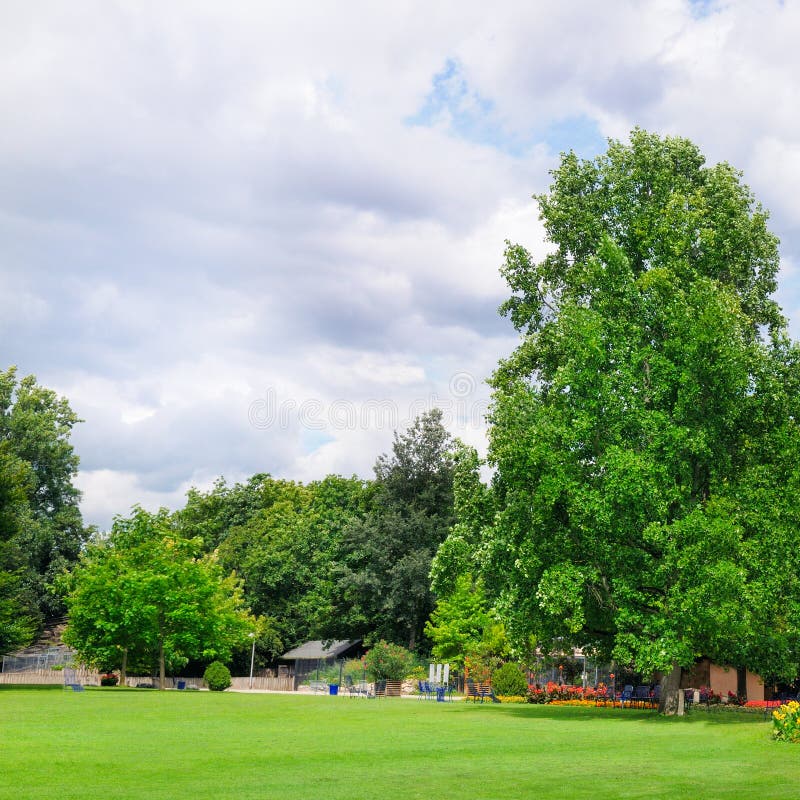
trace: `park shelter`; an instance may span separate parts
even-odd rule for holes
[[[309,678],[314,678],[322,670],[346,659],[360,657],[364,650],[361,639],[353,640],[339,640],[327,641],[317,640],[309,641],[289,651],[278,659],[283,662],[293,662],[294,685],[295,689]]]

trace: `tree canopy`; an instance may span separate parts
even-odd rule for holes
[[[513,639],[525,644],[533,634],[543,646],[555,641],[589,647],[643,670],[674,674],[702,655],[771,675],[797,675],[800,614],[796,558],[800,520],[792,498],[798,485],[798,348],[788,340],[781,311],[772,297],[779,263],[778,242],[766,227],[767,215],[729,164],[706,166],[702,153],[690,141],[635,131],[628,142],[611,142],[606,153],[590,161],[563,154],[549,192],[537,198],[552,251],[538,264],[522,246],[508,244],[503,271],[513,295],[500,309],[523,335],[519,347],[494,373],[489,458],[494,467],[492,523],[480,528],[478,549],[485,582]],[[443,552],[459,552],[451,540]]]
[[[64,608],[59,595],[51,590],[51,582],[63,569],[74,563],[87,536],[78,505],[79,493],[73,484],[79,462],[70,442],[71,430],[79,420],[65,399],[38,385],[33,375],[18,379],[14,367],[0,373],[0,652],[7,652],[29,643],[41,628],[43,620],[63,614]]]
[[[182,536],[165,510],[152,514],[137,507],[129,518],[116,517],[109,537],[89,547],[72,573],[65,578],[69,621],[63,640],[75,649],[83,661],[105,669],[120,668],[124,676],[129,663],[157,667],[162,689],[167,665],[178,669],[190,659],[230,659],[235,648],[244,646],[249,632],[255,632],[258,626],[244,604],[240,582],[234,575],[226,575],[214,554],[201,554],[201,539]]]
[[[383,638],[416,649],[422,641],[425,624],[433,608],[434,601],[429,576],[433,557],[453,523],[453,479],[455,443],[442,424],[442,411],[435,409],[416,419],[406,432],[395,434],[392,453],[379,456],[375,465],[374,493],[367,515],[354,520],[344,532],[342,546],[333,569],[344,612],[338,620],[339,627],[370,642]]]

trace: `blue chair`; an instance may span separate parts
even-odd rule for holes
[[[419,695],[419,699],[430,699],[432,695],[432,688],[429,682],[425,681],[418,681]]]
[[[620,707],[624,709],[626,701],[630,706],[633,703],[634,689],[632,685],[625,685],[621,694],[619,698]]]
[[[650,686],[642,685],[635,688],[633,695],[632,702],[637,706],[643,708],[650,703]]]

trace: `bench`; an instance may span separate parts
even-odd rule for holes
[[[312,692],[317,693],[323,693],[327,694],[329,690],[329,686],[327,682],[323,681],[313,680],[309,680],[309,686]]]
[[[475,702],[483,702],[486,697],[493,702],[499,702],[490,684],[476,684],[469,679],[465,688],[465,700],[472,700]]]

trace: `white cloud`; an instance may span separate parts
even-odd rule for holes
[[[0,226],[5,252],[0,267],[0,358],[65,393],[86,422],[75,432],[87,519],[104,523],[134,503],[178,505],[186,487],[224,473],[231,481],[259,470],[306,480],[331,471],[368,473],[377,454],[390,446],[391,434],[368,416],[384,403],[401,419],[430,401],[453,402],[452,376],[471,375],[470,411],[453,404],[452,432],[483,447],[484,379],[515,343],[514,331],[495,314],[507,291],[498,273],[506,238],[524,244],[539,258],[547,250],[532,193],[545,190],[556,150],[598,135],[625,136],[634,125],[690,136],[714,160],[729,159],[770,209],[787,257],[779,297],[789,312],[800,307],[794,263],[800,258],[800,210],[794,189],[798,167],[798,5],[727,2],[696,19],[688,1],[535,4],[458,2],[367,5],[358,3],[142,2],[83,0],[67,5],[43,1],[8,9],[0,33],[0,103],[6,110],[0,154]],[[435,94],[433,79],[454,63],[469,105],[411,124]],[[273,391],[286,423],[254,428],[250,410]],[[366,424],[336,425],[326,415],[341,407],[365,415]]]

